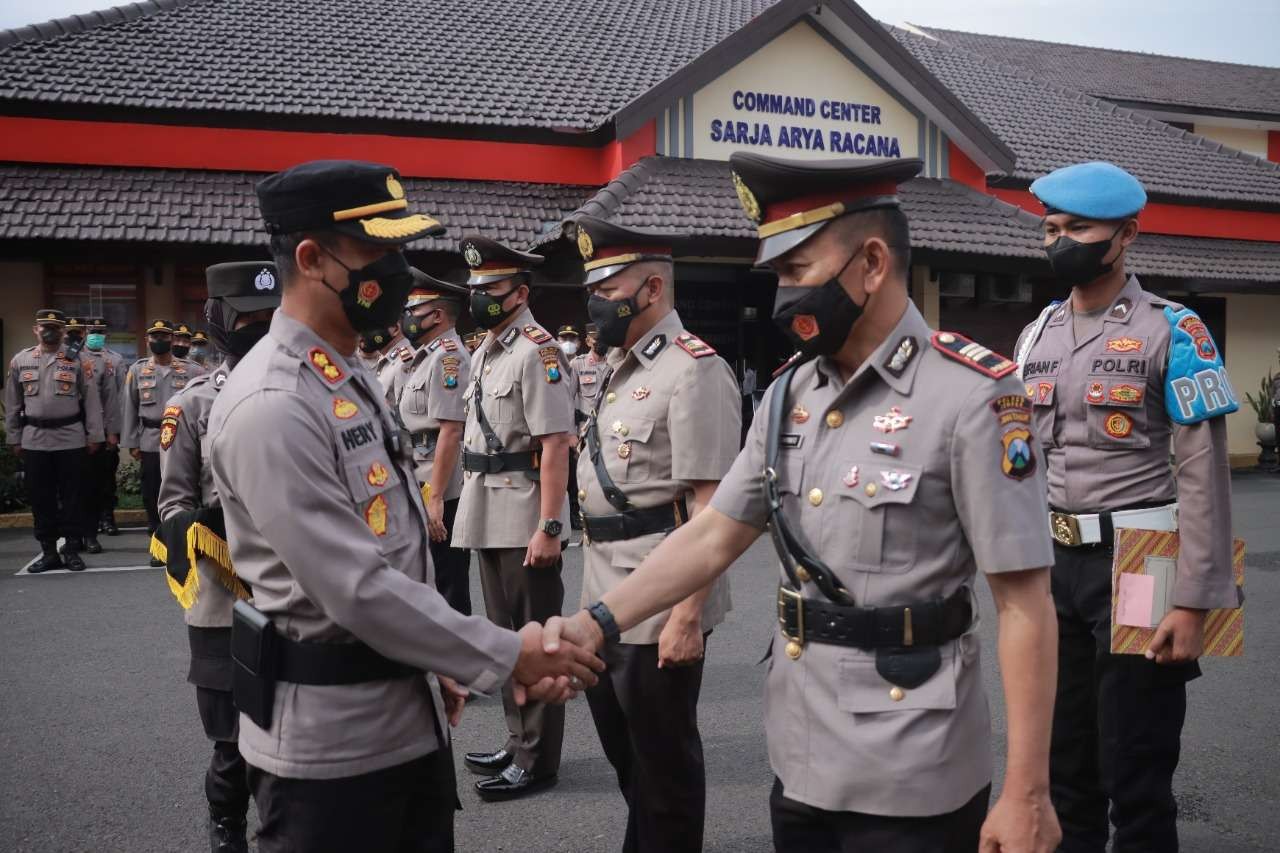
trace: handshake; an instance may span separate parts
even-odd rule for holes
[[[605,664],[596,654],[603,644],[603,637],[597,629],[598,640],[574,618],[552,617],[545,628],[535,622],[527,623],[519,632],[521,647],[512,676],[515,697],[518,704],[534,701],[561,704],[575,697],[580,691],[598,683],[597,673],[605,671]]]

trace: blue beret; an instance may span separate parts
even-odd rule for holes
[[[1132,174],[1113,164],[1105,162],[1087,162],[1064,167],[1038,179],[1031,184],[1030,191],[1049,209],[1091,219],[1108,220],[1128,218],[1138,213],[1146,204],[1147,196],[1141,184]]]

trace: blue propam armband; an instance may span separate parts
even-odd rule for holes
[[[1189,307],[1177,311],[1165,306],[1164,313],[1170,325],[1169,358],[1166,373],[1165,404],[1168,415],[1175,422],[1183,425],[1196,423],[1237,411],[1239,406],[1217,347],[1203,321]]]

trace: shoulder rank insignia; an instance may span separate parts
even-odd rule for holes
[[[442,345],[446,352],[456,352],[458,348],[456,341],[450,338],[439,338],[438,341],[442,342]]]
[[[174,405],[165,407],[162,417],[159,440],[161,450],[168,450],[175,440],[178,423],[181,416],[181,407]]]
[[[959,334],[948,332],[935,332],[931,338],[932,346],[944,355],[976,371],[993,378],[1000,378],[1014,372],[1017,366],[1014,362]]]
[[[548,383],[556,383],[560,381],[561,375],[559,364],[559,359],[561,351],[558,346],[545,346],[539,348],[539,354],[546,370],[546,379]],[[543,331],[543,340],[549,340],[550,336]]]
[[[530,324],[523,327],[522,332],[527,338],[536,344],[542,344],[552,339],[551,335],[543,329],[533,324]]]
[[[400,350],[399,355],[401,361],[407,363],[413,360],[415,352],[411,347],[405,347]]]
[[[322,378],[330,384],[336,384],[345,379],[345,373],[331,358],[327,352],[319,347],[313,347],[308,354],[308,360]]]
[[[716,354],[716,350],[696,336],[688,332],[684,332],[675,338],[675,344],[687,353],[695,358],[700,358]]]
[[[445,356],[441,358],[441,363],[443,374],[443,387],[447,389],[453,389],[457,387],[459,374],[460,360],[458,356]]]

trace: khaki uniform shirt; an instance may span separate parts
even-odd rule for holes
[[[397,378],[402,375],[405,367],[412,360],[414,353],[414,347],[405,338],[401,338],[377,361],[374,371],[378,381],[390,404],[394,398],[393,394],[396,389]]]
[[[152,356],[133,363],[126,375],[124,393],[122,397],[123,423],[121,446],[128,448],[137,448],[144,452],[158,453],[160,449],[160,430],[165,404],[172,396],[186,388],[189,383],[204,372],[198,365],[175,356],[169,366],[159,365]]]
[[[104,430],[105,435],[117,435],[121,433],[123,416],[120,401],[121,381],[123,377],[120,370],[123,359],[119,354],[107,348],[96,352],[86,347],[81,351],[90,366],[91,380],[97,384],[102,407]]]
[[[570,363],[575,383],[574,389],[575,393],[574,401],[576,409],[584,415],[589,415],[593,410],[600,390],[607,380],[607,369],[606,358],[589,350],[574,357]]]
[[[1026,393],[1033,399],[1035,426],[1047,456],[1049,505],[1075,514],[1117,510],[1138,504],[1179,503],[1180,546],[1173,601],[1176,606],[1207,608],[1239,606],[1231,568],[1232,524],[1225,418],[1219,417],[1189,425],[1175,424],[1166,413],[1165,380],[1170,344],[1170,326],[1163,309],[1183,307],[1144,290],[1132,275],[1101,320],[1083,340],[1076,340],[1070,300],[1055,310],[1028,354],[1023,372]],[[1169,465],[1171,442],[1175,465]]]
[[[7,444],[21,446],[24,450],[51,451],[84,448],[88,442],[104,442],[103,410],[98,383],[94,380],[92,362],[82,353],[74,360],[69,358],[64,348],[47,354],[38,345],[18,352],[11,361],[4,393]],[[83,411],[83,420],[48,429],[30,424],[22,426],[21,416],[50,419],[77,415]]]
[[[172,439],[167,447],[161,442],[160,458],[162,478],[158,501],[160,517],[165,520],[177,513],[204,507],[217,507],[219,503],[210,463],[208,425],[211,409],[228,377],[228,371],[220,366],[211,373],[196,378],[182,391],[172,397],[165,406],[165,416],[175,423]],[[184,611],[184,622],[195,627],[230,627],[232,610],[236,597],[222,582],[219,568],[206,557],[201,556],[197,562],[199,588],[193,606]]]
[[[1028,431],[1029,409],[1016,376],[995,379],[934,349],[930,329],[911,303],[895,329],[845,384],[833,363],[823,357],[798,368],[789,392],[777,468],[786,518],[861,606],[899,606],[944,597],[975,581],[976,572],[1009,572],[1049,566],[1054,558],[1047,528],[1042,454]],[[942,668],[920,687],[899,693],[876,670],[874,652],[810,642],[796,661],[786,656],[776,634],[767,678],[765,712],[770,762],[788,798],[822,809],[899,816],[938,815],[963,806],[992,779],[990,718],[980,670],[977,621],[969,633],[940,647]],[[712,508],[761,529],[768,519],[762,476],[771,396],[767,391],[743,450],[714,495]],[[801,588],[806,599],[825,600],[811,581]]]
[[[359,639],[383,655],[488,692],[509,678],[519,651],[519,637],[479,616],[467,617],[453,610],[435,589],[427,539],[425,510],[404,452],[393,452],[394,425],[376,382],[304,325],[277,310],[268,336],[237,365],[213,406],[208,428],[214,484],[222,505],[236,572],[252,588],[254,605],[292,640],[342,643]],[[273,728],[266,732],[241,715],[239,748],[249,763],[281,777],[332,778],[368,773],[417,758],[442,746],[443,708],[434,676],[331,686],[279,683],[276,691]]]
[[[420,349],[404,373],[403,392],[399,396],[399,412],[401,421],[412,436],[425,432],[425,442],[415,442],[414,453],[415,475],[420,487],[431,483],[435,446],[442,421],[466,422],[466,414],[463,396],[470,383],[470,356],[455,329],[451,329]],[[459,499],[462,489],[462,467],[460,461],[450,476],[443,498],[447,501]]]
[[[614,349],[610,354],[611,375],[601,393],[605,395],[599,410],[600,455],[608,474],[638,510],[671,503],[684,496],[692,504],[694,482],[720,480],[730,468],[738,452],[741,427],[738,386],[730,368],[708,345],[688,334],[674,309],[629,351]],[[586,607],[624,580],[665,537],[656,533],[629,540],[605,542],[584,541],[585,563],[582,603]],[[606,500],[589,453],[585,445],[577,466],[581,510],[589,517],[619,512]],[[702,628],[707,631],[720,624],[731,606],[728,574],[722,574],[715,582],[702,610]],[[621,643],[656,644],[670,614],[665,610],[623,633]]]
[[[490,332],[472,357],[472,369],[479,372],[485,415],[508,453],[536,450],[535,437],[557,433],[574,433],[572,391],[566,376],[567,362],[555,339],[535,321],[527,306],[517,314],[509,327],[497,336]],[[537,471],[506,471],[490,474],[466,472],[452,542],[454,548],[526,548],[541,519]],[[476,415],[475,373],[464,391],[467,413],[463,447],[475,453],[489,452]],[[568,529],[568,497],[566,492],[557,519]]]

